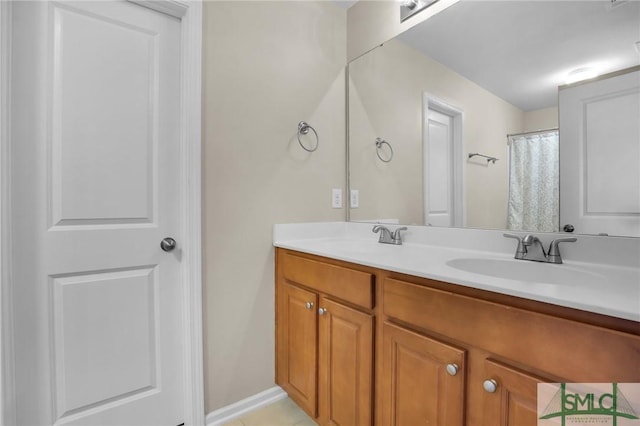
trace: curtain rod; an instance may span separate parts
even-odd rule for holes
[[[556,127],[557,128],[553,128],[538,130],[520,133],[511,134],[507,134],[507,137],[520,136],[530,134],[540,133],[544,133],[553,131],[557,131],[560,129]]]

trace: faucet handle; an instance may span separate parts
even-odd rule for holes
[[[392,237],[395,240],[401,240],[401,231],[405,231],[409,228],[405,227],[401,227],[394,230]]]
[[[402,227],[395,229],[392,235],[391,242],[396,245],[400,245],[402,244],[402,240],[401,231],[406,230],[407,230],[407,227]]]
[[[560,255],[559,248],[559,243],[564,242],[576,242],[578,238],[572,237],[568,238],[560,238],[552,240],[549,247],[548,254],[548,262],[553,263],[562,264],[562,259]]]
[[[504,233],[503,232],[503,236],[507,238],[510,238],[518,240],[519,242],[522,241],[522,237],[519,236],[514,234]]]
[[[382,243],[391,243],[393,242],[393,238],[390,230],[386,227],[382,225],[374,225],[372,232],[376,233],[380,231],[379,242]]]
[[[517,239],[518,243],[518,244],[515,255],[514,257],[517,259],[521,259],[526,255],[527,251],[523,243],[523,238],[517,235],[513,234],[504,233],[503,236],[507,238]]]
[[[372,229],[372,232],[377,233],[377,232],[382,230],[382,232],[384,232],[384,230],[390,231],[385,226],[377,224],[378,225],[374,225]]]

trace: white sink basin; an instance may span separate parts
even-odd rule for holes
[[[447,265],[453,268],[472,273],[504,279],[557,285],[582,286],[602,285],[606,284],[606,277],[600,274],[571,267],[564,264],[552,264],[522,260],[514,260],[474,258],[459,258],[446,261]]]

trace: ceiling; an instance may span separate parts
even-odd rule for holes
[[[557,86],[564,84],[567,73],[577,68],[596,67],[600,75],[640,64],[640,53],[635,46],[640,40],[640,0],[618,1],[614,2],[597,0],[581,1],[503,1],[463,0],[402,34],[398,38],[525,111],[535,110],[557,105]]]

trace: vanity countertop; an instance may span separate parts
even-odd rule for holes
[[[567,257],[561,265],[518,260],[513,259],[514,242],[505,241],[500,231],[431,229],[427,227],[409,227],[403,245],[378,244],[378,235],[371,232],[371,224],[337,222],[333,223],[274,225],[274,246],[367,266],[529,299],[640,322],[640,259],[634,264],[633,251],[637,249],[638,241],[622,240],[620,250],[633,250],[627,264],[596,263],[586,254],[584,260]],[[598,245],[587,236],[578,236],[578,240],[585,240],[584,245]],[[485,239],[487,250],[478,250],[478,238]],[[603,248],[611,250],[611,239],[606,239]],[[572,257],[579,258],[581,253],[575,249]],[[563,247],[566,253],[571,253],[572,249]]]

